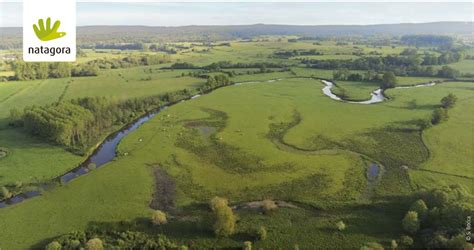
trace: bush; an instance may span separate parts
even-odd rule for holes
[[[387,72],[383,74],[382,79],[383,79],[382,88],[386,89],[387,88],[392,88],[396,86],[397,84],[397,80],[395,74],[392,72]]]
[[[457,101],[457,97],[454,95],[450,93],[450,94],[446,96],[441,99],[441,106],[446,109],[448,109],[454,107],[454,106]]]
[[[70,246],[75,249],[79,249],[79,248],[81,244],[82,243],[78,240],[71,240],[70,242]]]
[[[266,240],[267,238],[267,231],[265,227],[263,226],[261,226],[257,231],[257,239],[260,240]]]
[[[335,224],[337,230],[342,231],[344,231],[346,228],[346,226],[344,222],[342,221],[340,221]]]
[[[245,241],[242,249],[245,250],[251,250],[252,248],[252,242],[248,241]]]
[[[417,213],[421,220],[422,220],[425,218],[426,218],[428,212],[428,208],[424,201],[420,199],[420,200],[415,201],[411,206],[409,210],[417,212]]]
[[[7,157],[9,153],[9,150],[8,149],[4,147],[0,147],[0,159]]]
[[[0,150],[0,159],[3,158],[5,158],[7,156],[7,152],[1,149]]]
[[[87,165],[87,169],[90,171],[96,169],[97,167],[95,163],[90,163]]]
[[[98,238],[95,238],[88,240],[86,244],[86,249],[91,250],[102,250],[104,249],[102,240],[101,240]]]
[[[221,237],[226,237],[231,235],[235,232],[235,227],[236,219],[231,208],[227,204],[227,200],[221,198],[217,199],[214,198],[211,202],[211,208],[213,208],[215,220],[214,229],[216,236]]]
[[[47,245],[45,249],[48,250],[60,250],[62,247],[60,243],[56,241],[53,241]]]
[[[9,199],[12,195],[12,193],[5,187],[1,187],[0,190],[0,199]]]
[[[411,246],[413,244],[413,240],[410,236],[404,235],[405,236],[401,236],[400,243],[404,245],[405,246]]]
[[[398,244],[397,244],[396,240],[392,240],[391,243],[391,249],[395,249],[398,248]]]
[[[448,114],[446,109],[442,108],[438,108],[434,110],[432,116],[431,123],[434,125],[438,124],[448,119]]]
[[[217,207],[223,207],[228,206],[228,202],[227,199],[216,196],[217,197],[212,198],[210,202],[210,207],[212,211],[215,211]]]
[[[167,223],[167,217],[165,213],[160,210],[157,210],[153,212],[152,217],[152,223],[155,225],[163,225]]]
[[[402,225],[404,230],[409,233],[411,234],[415,234],[418,230],[420,227],[420,222],[418,218],[418,213],[414,211],[408,211],[403,220],[402,221]]]
[[[428,119],[421,119],[417,121],[417,124],[421,131],[422,130],[427,129],[431,127],[432,127],[432,121],[431,121]]]
[[[263,210],[266,214],[272,211],[273,210],[277,209],[278,207],[274,201],[269,199],[265,199],[267,200],[263,200],[262,205]]]

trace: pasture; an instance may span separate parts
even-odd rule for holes
[[[0,211],[0,217],[6,226],[0,235],[4,247],[39,245],[42,240],[73,230],[84,229],[102,222],[113,223],[121,220],[132,221],[148,216],[154,187],[153,171],[163,169],[176,183],[176,206],[179,210],[176,219],[163,229],[173,239],[184,242],[191,236],[199,246],[239,246],[239,238],[217,240],[205,229],[183,222],[179,218],[190,213],[197,217],[198,225],[205,225],[206,212],[196,204],[204,204],[215,195],[227,196],[233,204],[267,198],[289,200],[302,207],[301,209],[280,209],[269,217],[245,210],[238,213],[242,221],[238,229],[243,231],[255,221],[270,228],[273,240],[257,243],[264,248],[280,244],[290,247],[296,244],[303,248],[313,243],[301,241],[305,236],[304,231],[312,231],[319,244],[330,246],[336,238],[330,225],[339,219],[344,219],[350,228],[348,235],[352,241],[339,241],[340,247],[356,247],[371,239],[386,242],[400,233],[396,227],[391,227],[402,215],[395,211],[397,206],[390,200],[364,208],[362,195],[367,185],[366,168],[371,161],[381,161],[388,170],[373,194],[398,194],[401,190],[410,191],[408,176],[391,175],[404,163],[415,169],[425,160],[417,152],[423,152],[423,146],[413,132],[389,132],[393,144],[377,135],[379,129],[398,128],[413,128],[409,121],[428,115],[431,108],[411,110],[406,107],[406,100],[427,88],[393,90],[393,100],[379,105],[353,105],[334,101],[321,94],[321,83],[310,79],[289,79],[271,83],[259,83],[222,88],[210,94],[167,109],[126,137],[119,147],[120,157],[101,168],[64,186],[46,192],[43,196]],[[449,83],[428,89],[430,93],[419,98],[420,107],[436,106],[440,97],[459,88],[470,88],[471,83]],[[393,211],[387,218],[372,212],[378,205]],[[387,226],[368,231],[363,229],[368,222]],[[280,228],[286,228],[291,235],[283,241],[274,241],[283,235]],[[183,230],[192,230],[190,235],[179,234]],[[317,207],[324,212],[317,212],[310,207]],[[355,138],[349,143],[345,143],[348,137]],[[405,145],[404,150],[397,149],[398,145]],[[301,118],[295,121],[295,111]],[[356,148],[368,148],[358,153]],[[384,187],[388,184],[405,186]],[[391,111],[391,116],[381,115]]]
[[[302,249],[314,247],[358,248],[368,242],[378,242],[389,248],[391,239],[398,239],[403,233],[400,223],[409,201],[405,198],[419,190],[446,185],[460,184],[468,197],[472,197],[473,131],[474,83],[449,81],[445,78],[397,76],[399,86],[408,86],[435,81],[444,82],[431,87],[388,89],[385,93],[389,99],[381,103],[368,105],[347,103],[333,100],[323,94],[321,79],[333,79],[333,70],[308,68],[297,60],[306,56],[283,58],[275,56],[275,51],[316,50],[323,54],[308,57],[321,60],[354,59],[364,55],[397,55],[408,47],[341,44],[331,41],[306,41],[288,42],[292,37],[262,37],[249,41],[230,41],[222,44],[176,43],[174,47],[189,46],[170,56],[173,63],[126,68],[101,70],[99,76],[5,82],[0,83],[0,149],[8,153],[0,159],[0,186],[28,188],[32,185],[46,182],[81,163],[86,157],[76,155],[57,145],[42,141],[8,125],[10,109],[51,104],[83,97],[106,97],[113,100],[124,100],[153,96],[184,89],[195,91],[206,83],[205,77],[192,77],[199,69],[163,69],[175,62],[186,62],[200,67],[221,61],[248,63],[265,62],[285,64],[283,68],[271,68],[265,73],[258,68],[234,68],[205,73],[209,75],[229,74],[232,82],[241,84],[219,88],[208,94],[168,107],[122,139],[117,149],[117,157],[103,166],[66,184],[47,190],[40,196],[0,210],[0,249],[42,248],[56,237],[72,231],[111,227],[126,230],[132,225],[133,229],[153,234],[163,233],[175,242],[186,244],[191,240],[200,248],[240,248],[244,240],[254,240],[250,233],[260,226],[268,228],[269,240],[255,242],[253,247],[268,249],[281,248],[290,249],[297,245]],[[227,197],[239,219],[236,235],[227,238],[216,238],[213,233],[208,202],[214,196]],[[334,93],[352,100],[366,100],[381,84],[367,81],[335,81]],[[418,121],[430,119],[433,110],[440,106],[440,100],[450,93],[456,95],[459,101],[449,112],[449,119],[441,124],[421,130]],[[87,56],[78,58],[81,63],[101,58],[119,58],[130,54],[155,53],[150,51],[130,52],[114,50],[84,50]],[[284,201],[292,205],[265,214],[256,209],[242,209],[238,206],[266,199]],[[168,225],[152,228],[147,219],[156,207],[167,211],[170,215]],[[347,226],[345,231],[337,231],[333,225],[342,219]],[[464,59],[456,67],[460,70],[471,69]],[[375,176],[371,176],[370,168],[375,163],[378,167]],[[171,185],[162,189],[162,181]],[[421,53],[430,48],[419,48]]]

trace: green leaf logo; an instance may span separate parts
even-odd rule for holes
[[[33,28],[37,37],[42,41],[48,41],[56,39],[64,36],[67,34],[64,32],[59,32],[57,31],[61,23],[59,20],[55,22],[52,28],[51,27],[51,18],[48,17],[46,21],[46,25],[45,27],[43,19],[38,19],[38,25],[34,24]]]

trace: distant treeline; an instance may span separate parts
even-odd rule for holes
[[[323,53],[316,50],[316,49],[313,49],[309,50],[290,50],[276,51],[272,54],[276,57],[279,58],[288,58],[296,56],[300,56],[319,55],[323,55]]]
[[[86,45],[106,43],[111,44],[119,44],[139,42],[146,43],[193,41],[205,42],[214,41],[227,41],[235,39],[250,39],[254,37],[266,35],[274,35],[283,36],[290,35],[311,38],[316,36],[322,38],[336,38],[352,36],[356,37],[379,36],[396,36],[422,34],[466,34],[468,35],[472,33],[472,22],[438,22],[434,23],[404,24],[362,25],[317,25],[313,26],[285,25],[270,25],[258,24],[254,25],[208,26],[157,27],[137,26],[86,26],[77,28],[78,45]],[[0,28],[0,49],[4,49],[21,48],[21,38],[22,28]]]
[[[196,66],[190,63],[182,62],[184,63],[175,63],[168,68],[172,69],[202,69],[214,71],[222,69],[241,68],[284,68],[290,66],[284,64],[267,62],[247,63],[233,63],[229,61],[222,61],[213,63],[210,64],[202,67]]]
[[[60,78],[75,76],[77,77],[84,76],[97,76],[100,69],[110,69],[127,68],[136,66],[155,65],[171,61],[168,55],[136,55],[134,56],[129,56],[122,58],[117,58],[99,59],[76,65],[70,63],[56,62],[52,63],[42,62],[33,62],[15,61],[11,62],[11,66],[15,73],[11,80],[32,80],[37,79]]]
[[[102,134],[109,131],[114,126],[121,126],[130,122],[147,112],[166,104],[173,103],[190,97],[194,92],[188,89],[184,89],[178,91],[149,97],[124,100],[116,100],[103,97],[86,97],[44,106],[34,106],[28,107],[23,110],[13,109],[10,112],[10,125],[16,127],[21,127],[29,134],[43,139],[50,142],[64,146],[77,153],[84,153],[91,145],[95,144]],[[205,85],[198,89],[202,94],[218,87],[230,84],[230,81],[226,75],[218,75],[210,77]]]
[[[390,71],[400,76],[437,76],[451,78],[455,78],[460,75],[459,71],[453,69],[447,66],[443,66],[439,71],[430,66],[425,66],[429,63],[438,62],[445,60],[443,55],[439,56],[436,60],[430,61],[424,61],[428,58],[431,60],[432,56],[427,54],[424,58],[417,56],[397,56],[389,55],[384,57],[364,57],[351,60],[324,60],[302,59],[302,62],[308,66],[306,67],[325,69],[342,69],[344,68],[352,70],[368,70],[384,72],[385,71]],[[449,61],[453,63],[454,57],[450,57]],[[458,61],[462,57],[456,57]]]
[[[109,49],[128,50],[142,50],[146,47],[143,43],[135,42],[133,43],[106,43],[90,44],[86,44],[80,45],[80,48],[85,49]]]
[[[401,41],[402,43],[414,46],[428,46],[439,47],[450,48],[454,44],[454,40],[453,38],[449,36],[439,35],[405,35],[401,37]]]
[[[170,55],[132,55],[126,57],[120,58],[116,58],[98,59],[91,61],[87,62],[87,64],[94,65],[101,69],[110,69],[127,68],[136,66],[140,66],[155,65],[170,62],[171,60]]]
[[[53,63],[39,62],[30,62],[16,61],[12,63],[12,67],[15,73],[13,80],[29,80],[40,79],[55,78],[70,77],[72,74],[72,65],[69,63],[61,63],[57,62]]]

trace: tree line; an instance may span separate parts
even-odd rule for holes
[[[146,48],[145,44],[140,42],[134,42],[132,43],[106,43],[88,44],[84,44],[80,45],[80,48],[87,49],[108,49],[127,50],[142,50]]]
[[[40,79],[73,77],[92,76],[98,76],[100,69],[110,69],[127,68],[137,66],[143,66],[160,64],[165,63],[170,61],[170,57],[167,55],[134,55],[120,58],[97,59],[85,63],[74,65],[72,63],[60,62],[55,62],[51,63],[45,62],[33,62],[15,61],[10,63],[15,74],[12,80],[31,80]]]
[[[172,102],[189,97],[191,94],[189,90],[183,90],[162,95],[143,98],[136,98],[123,101],[118,101],[102,97],[90,97],[80,98],[56,104],[52,104],[40,107],[36,106],[28,107],[21,111],[13,108],[10,112],[10,125],[17,127],[21,127],[29,134],[43,139],[49,142],[56,143],[79,153],[83,153],[87,148],[98,140],[101,134],[107,131],[114,125],[122,125],[132,121],[144,113],[165,103]]]
[[[454,107],[457,102],[458,98],[453,94],[451,93],[441,99],[440,101],[440,105],[435,109],[433,111],[431,115],[428,119],[423,119],[419,120],[418,124],[421,130],[434,126],[448,120],[449,116],[448,111]],[[412,104],[411,103],[412,108],[416,108],[416,102]]]
[[[69,63],[56,62],[52,63],[42,62],[31,62],[17,61],[12,63],[12,68],[15,73],[13,80],[33,80],[37,79],[58,78],[68,77],[72,76],[72,65]]]
[[[312,49],[308,50],[286,50],[276,51],[273,53],[274,57],[281,58],[288,58],[296,56],[300,56],[317,55],[323,55],[323,53],[318,51],[315,49]]]
[[[416,46],[434,46],[439,47],[450,48],[454,44],[454,40],[453,38],[449,36],[439,35],[431,35],[425,34],[427,35],[405,35],[401,37],[400,41],[405,44]]]
[[[222,69],[239,68],[285,68],[289,66],[284,64],[279,63],[263,62],[241,63],[242,62],[237,63],[233,63],[230,61],[218,61],[220,62],[215,62],[208,65],[202,67],[196,66],[191,63],[183,62],[179,62],[175,63],[166,69],[202,69],[212,71],[218,71]]]
[[[359,81],[375,82],[380,84],[381,88],[392,88],[396,86],[398,82],[394,73],[392,72],[388,72],[380,73],[372,71],[368,71],[363,74],[359,73],[353,73],[346,69],[340,69],[333,72],[333,80]]]
[[[308,66],[306,67],[324,69],[342,69],[344,68],[352,70],[368,70],[382,72],[390,71],[397,75],[402,76],[436,76],[450,78],[455,78],[459,76],[460,72],[446,65],[439,69],[438,70],[431,66],[422,65],[423,59],[418,56],[399,56],[389,55],[382,57],[363,57],[352,60],[351,59],[345,60],[330,60],[304,59],[300,60]]]
[[[159,55],[153,54],[155,55],[132,55],[121,58],[114,58],[98,59],[91,61],[87,62],[87,64],[97,65],[98,68],[103,69],[111,69],[128,68],[138,66],[144,66],[161,64],[166,63],[171,61],[170,55]]]

